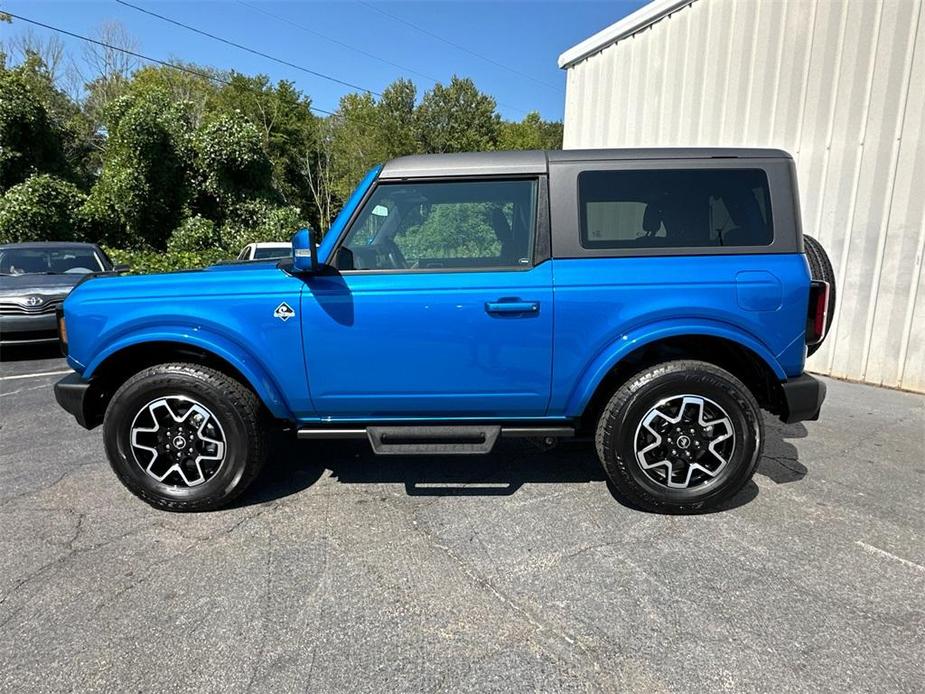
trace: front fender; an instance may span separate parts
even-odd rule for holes
[[[191,346],[213,354],[227,362],[240,372],[273,415],[281,419],[293,419],[293,414],[281,394],[281,389],[271,376],[265,365],[243,345],[213,331],[199,327],[192,329],[188,326],[159,326],[155,329],[144,329],[121,335],[98,351],[82,373],[85,379],[91,378],[98,367],[110,357],[126,348],[152,342],[168,342]]]
[[[665,338],[697,335],[723,338],[739,344],[749,349],[764,361],[781,381],[787,378],[785,371],[772,352],[755,337],[731,324],[699,318],[669,320],[637,327],[616,338],[586,366],[567,400],[564,415],[575,418],[582,413],[599,385],[616,364],[636,349]]]

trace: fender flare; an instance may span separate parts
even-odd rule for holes
[[[766,364],[780,380],[786,380],[786,373],[774,355],[760,340],[734,325],[718,321],[699,318],[695,319],[677,319],[642,325],[615,338],[584,368],[566,403],[565,412],[567,416],[579,416],[590,401],[601,382],[620,361],[635,350],[662,339],[687,336],[705,336],[726,339],[750,350]]]
[[[143,329],[121,335],[99,351],[83,372],[84,378],[90,379],[98,367],[110,357],[128,348],[152,342],[167,342],[194,347],[222,359],[236,369],[246,380],[275,418],[292,420],[293,416],[288,405],[281,395],[282,391],[272,378],[270,373],[258,358],[237,342],[207,329],[197,328],[193,333],[188,326],[158,327],[154,329]]]

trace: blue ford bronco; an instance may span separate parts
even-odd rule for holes
[[[488,453],[500,437],[529,437],[550,445],[560,437],[587,436],[618,493],[640,508],[673,513],[703,511],[726,501],[748,483],[758,464],[764,439],[761,408],[788,422],[818,418],[825,386],[803,372],[805,358],[825,337],[834,298],[831,267],[820,246],[802,235],[794,163],[784,151],[749,149],[648,149],[505,152],[409,156],[390,161],[366,175],[318,247],[307,229],[295,233],[291,258],[223,264],[198,271],[90,279],[74,289],[59,312],[59,335],[73,373],[54,386],[58,402],[87,429],[102,424],[107,455],[116,475],[138,497],[159,508],[181,511],[213,509],[229,503],[251,483],[267,458],[267,432],[280,425],[307,439],[365,438],[378,454],[424,455]]]

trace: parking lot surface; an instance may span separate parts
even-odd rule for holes
[[[120,486],[105,460],[100,431],[85,432],[54,403],[51,385],[60,375],[31,375],[67,369],[62,359],[6,360],[0,368],[0,691],[262,691],[266,692],[571,691],[701,692],[706,691],[922,691],[925,676],[925,397],[831,380],[822,421],[786,426],[769,417],[765,455],[753,483],[720,513],[684,517],[657,516],[625,507],[611,495],[590,445],[574,442],[543,453],[524,443],[505,445],[486,458],[374,458],[366,445],[279,441],[264,476],[233,509],[189,516],[154,511]]]

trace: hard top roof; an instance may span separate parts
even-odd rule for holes
[[[591,161],[698,159],[725,158],[761,159],[791,158],[787,152],[776,149],[740,148],[640,148],[636,149],[590,149],[506,151],[411,155],[394,159],[384,165],[378,178],[386,180],[412,178],[509,174],[513,175],[546,173],[549,163]]]

